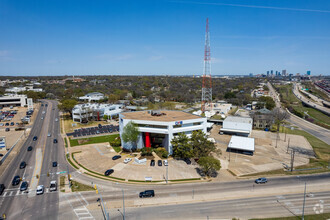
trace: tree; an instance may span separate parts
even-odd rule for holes
[[[272,115],[273,116],[276,126],[277,124],[277,131],[279,131],[280,124],[284,122],[284,120],[289,118],[290,116],[287,112],[279,108],[275,108],[274,110],[273,108]]]
[[[66,99],[64,100],[61,101],[61,104],[58,105],[58,107],[61,111],[65,112],[69,112],[71,116],[72,114],[72,109],[73,109],[76,104],[77,106],[77,101],[73,99]]]
[[[205,157],[201,157],[198,161],[198,163],[205,174],[209,177],[212,172],[213,171],[219,171],[221,167],[220,161],[217,159],[211,156],[207,156]]]
[[[265,107],[270,110],[271,110],[276,106],[275,102],[271,97],[261,96],[259,99],[259,101],[263,102],[264,104],[265,102]]]
[[[216,150],[215,144],[212,142],[207,140],[206,134],[203,132],[199,130],[200,131],[193,131],[192,135],[190,139],[190,143],[192,146],[193,151],[193,155],[194,157],[199,158],[209,156],[211,152],[215,152]]]
[[[189,144],[189,139],[186,134],[182,133],[179,133],[178,136],[174,137],[171,142],[173,149],[173,157],[180,158],[190,158],[192,155],[192,146],[193,145]]]
[[[139,132],[137,126],[134,122],[131,121],[125,125],[123,129],[122,138],[122,140],[127,144],[123,146],[123,147],[129,150],[132,150],[136,148],[136,144],[138,140],[139,134]]]

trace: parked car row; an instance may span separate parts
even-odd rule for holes
[[[163,160],[158,160],[157,162],[158,166],[162,166],[164,163],[164,166],[168,166],[168,161],[167,160],[161,161]],[[155,160],[152,159],[150,162],[150,166],[155,166]]]
[[[97,127],[83,128],[79,129],[75,129],[73,133],[67,133],[68,136],[78,137],[92,135],[107,133],[119,132],[119,126],[110,125],[106,125],[102,126],[100,123]]]

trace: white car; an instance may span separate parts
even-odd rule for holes
[[[130,158],[125,158],[124,161],[125,164],[129,163],[132,159]]]
[[[166,160],[163,161],[164,165],[164,166],[168,166],[168,161]]]
[[[41,117],[41,121],[42,120],[45,118]]]
[[[51,133],[47,133],[49,134],[46,136],[51,137]]]
[[[56,181],[51,181],[50,184],[50,188],[49,189],[52,193],[52,191],[56,191],[57,189],[57,185]]]
[[[42,185],[38,185],[36,191],[36,195],[40,195],[44,193],[44,186]]]
[[[56,118],[55,120],[57,123],[58,119],[58,118]]]

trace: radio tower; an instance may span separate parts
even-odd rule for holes
[[[205,42],[204,61],[203,79],[202,90],[202,98],[201,111],[204,113],[208,104],[210,105],[210,110],[212,110],[212,87],[211,68],[211,64],[210,45],[210,39],[208,18],[207,17],[206,24]]]

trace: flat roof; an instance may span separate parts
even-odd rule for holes
[[[124,119],[138,120],[155,121],[161,121],[165,122],[178,121],[196,119],[201,119],[202,117],[188,113],[181,111],[177,111],[161,110],[160,113],[165,113],[165,115],[157,116],[153,116],[147,111],[143,111],[129,112],[121,113],[124,117]]]
[[[254,152],[254,138],[245,137],[237,136],[232,136],[230,141],[228,145],[228,148],[236,149],[241,150],[250,151]]]
[[[243,133],[249,134],[251,132],[249,130],[245,130],[233,129],[220,128],[220,131],[230,132]]]
[[[226,122],[234,122],[245,123],[252,124],[252,118],[248,117],[243,117],[233,116],[229,116],[223,121]]]

